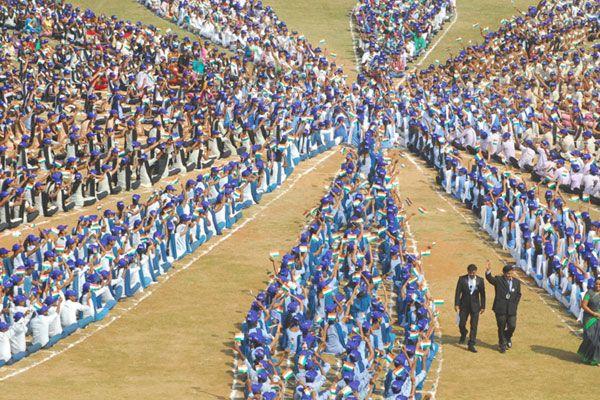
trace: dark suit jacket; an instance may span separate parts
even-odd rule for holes
[[[476,278],[476,287],[472,295],[470,292],[468,281],[468,275],[464,275],[459,278],[456,286],[455,295],[455,306],[459,306],[461,310],[469,310],[473,312],[479,312],[480,310],[485,308],[486,302],[485,287],[483,278],[478,276]]]
[[[513,283],[512,291],[509,292],[509,284],[507,279],[502,275],[494,276],[490,273],[485,275],[489,283],[495,287],[495,297],[493,307],[493,311],[498,314],[505,315],[517,315],[517,309],[521,296],[521,282],[515,278],[512,279]],[[506,298],[507,294],[510,294],[510,299]]]

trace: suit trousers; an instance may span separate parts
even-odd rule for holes
[[[498,330],[498,337],[500,345],[506,345],[507,342],[511,340],[513,334],[516,328],[516,324],[517,316],[515,315],[500,314],[496,313],[496,318]]]
[[[459,327],[460,333],[463,338],[467,336],[467,331],[466,327],[467,319],[470,319],[469,341],[469,345],[476,345],[477,330],[478,326],[479,312],[473,312],[470,307],[468,308],[461,308],[459,312]]]

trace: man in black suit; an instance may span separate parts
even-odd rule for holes
[[[516,327],[517,311],[518,306],[521,296],[521,283],[514,275],[514,267],[506,264],[503,268],[503,275],[493,276],[488,261],[488,266],[486,270],[486,280],[495,287],[495,297],[493,307],[497,321],[499,344],[499,351],[504,354],[507,349],[512,347],[512,337]]]
[[[475,348],[479,315],[484,313],[486,300],[484,279],[476,275],[477,269],[476,265],[470,264],[467,268],[467,275],[460,276],[456,285],[455,298],[455,309],[459,316],[460,344],[464,344],[467,334],[466,324],[469,317],[470,319],[470,328],[468,346],[469,351],[476,353],[477,349]]]

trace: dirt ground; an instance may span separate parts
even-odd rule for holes
[[[294,243],[305,221],[303,212],[315,206],[339,165],[341,156],[337,152],[326,159],[328,153],[300,165],[283,187],[264,197],[263,202],[247,211],[231,236],[216,245],[217,238],[177,264],[175,269],[141,294],[120,304],[105,321],[73,335],[50,350],[42,351],[12,366],[0,368],[0,399],[39,396],[51,399],[164,399],[225,399],[230,397],[233,355],[229,347],[255,293],[265,287],[270,266],[267,258],[270,251],[285,251]],[[436,364],[429,375],[427,391],[432,388],[437,399],[587,399],[591,397],[591,385],[598,380],[600,369],[580,364],[575,352],[580,342],[577,322],[535,285],[525,288],[512,349],[505,354],[497,353],[495,320],[490,309],[486,311],[479,323],[479,354],[473,354],[457,344],[459,334],[452,305],[456,278],[466,272],[466,264],[476,263],[483,275],[486,259],[490,259],[497,274],[508,257],[481,232],[469,212],[435,186],[432,172],[419,161],[405,157],[399,172],[403,197],[413,200],[410,212],[424,206],[429,212],[410,219],[411,229],[421,251],[435,242],[431,257],[425,258],[426,275],[434,297],[445,300],[440,317],[443,347],[439,357],[441,368],[438,377]],[[299,2],[268,0],[292,28],[305,32],[314,43],[325,37],[328,47],[346,67],[352,63],[353,55],[344,18],[352,2],[348,0],[329,1],[328,8],[319,8],[316,1]],[[477,34],[471,23],[495,25],[500,18],[513,13],[509,2],[458,1],[459,18],[446,37],[429,56],[424,65],[446,56],[448,46],[454,52]],[[147,19],[151,13],[129,0],[76,1],[106,12],[131,13],[130,19]],[[44,228],[74,221],[80,212],[55,217],[37,227]],[[0,247],[14,242],[12,235],[2,235]],[[493,300],[492,288],[487,284],[489,309]],[[101,205],[113,205],[119,198],[113,197]],[[530,2],[516,0],[520,7]],[[21,230],[24,236],[31,228]]]
[[[264,197],[262,203],[246,211],[237,231],[203,255],[220,237],[199,248],[197,253],[176,263],[174,273],[135,298],[124,301],[107,318],[114,323],[107,326],[96,324],[62,341],[50,350],[42,351],[11,367],[0,370],[2,398],[41,396],[51,399],[162,399],[166,398],[181,399],[229,398],[232,381],[233,352],[229,349],[252,300],[252,294],[266,287],[267,274],[271,269],[268,254],[272,251],[285,251],[292,246],[305,223],[303,213],[315,206],[342,162],[339,151],[330,151],[298,166],[296,171],[280,189]],[[46,362],[18,375],[4,379],[16,370],[33,366],[56,352],[62,352]]]
[[[151,399],[169,397],[179,399],[230,398],[233,355],[229,348],[254,294],[265,287],[270,266],[266,256],[272,251],[284,251],[292,245],[305,222],[302,213],[315,205],[339,166],[340,156],[338,152],[326,154],[302,164],[281,189],[265,197],[263,202],[248,211],[238,230],[216,246],[214,241],[194,255],[179,262],[174,272],[139,296],[121,303],[108,318],[109,325],[96,324],[60,343],[49,351],[43,351],[10,368],[3,368],[0,375],[3,397],[45,395],[49,398],[91,398]],[[427,215],[416,214],[410,221],[411,231],[421,251],[435,242],[431,257],[425,258],[426,275],[433,297],[446,300],[440,315],[443,348],[440,354],[441,370],[438,386],[433,388],[438,399],[589,399],[589,393],[577,392],[571,388],[585,388],[598,374],[598,369],[579,364],[575,352],[581,339],[572,331],[579,329],[574,320],[537,288],[525,288],[513,348],[503,355],[497,352],[495,322],[489,309],[482,317],[479,328],[479,354],[473,354],[457,344],[458,336],[452,305],[456,277],[464,273],[468,263],[477,263],[482,274],[486,259],[492,260],[494,270],[499,271],[506,256],[481,233],[468,212],[434,185],[432,172],[418,160],[401,157],[403,167],[399,170],[402,196],[412,199],[409,214],[421,206],[426,208]],[[434,367],[428,378],[428,391],[438,378]],[[30,367],[26,372],[10,377],[14,371]],[[488,304],[492,302],[491,288],[488,284]],[[203,255],[214,244],[212,251]]]
[[[453,303],[456,281],[460,275],[466,274],[466,266],[471,263],[478,265],[480,276],[484,273],[486,260],[491,260],[494,273],[499,274],[505,260],[510,260],[509,255],[503,253],[500,246],[493,244],[479,228],[471,213],[439,189],[434,182],[434,172],[412,156],[400,159],[405,168],[399,170],[402,194],[414,203],[408,210],[416,212],[417,207],[426,207],[426,215],[417,214],[410,220],[411,230],[421,251],[435,242],[430,257],[425,258],[425,272],[434,298],[446,300],[439,317],[443,336],[442,367],[436,399],[585,399],[590,397],[589,385],[600,376],[598,368],[580,364],[576,352],[581,340],[577,332],[580,328],[572,317],[563,311],[562,307],[542,291],[528,278],[521,276],[526,285],[523,290],[523,298],[520,305],[513,349],[504,354],[497,352],[497,331],[491,306],[493,301],[493,288],[486,283],[488,308],[480,319],[478,334],[478,354],[473,354],[457,344],[460,335],[456,326]],[[432,370],[427,380],[436,381],[436,371]]]

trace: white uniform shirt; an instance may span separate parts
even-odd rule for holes
[[[84,314],[88,307],[78,302],[75,302],[71,300],[67,300],[61,304],[60,318],[61,324],[63,328],[71,325],[77,322],[77,312],[83,312]]]
[[[26,341],[27,325],[31,317],[28,315],[16,322],[11,326],[12,334],[10,341],[10,345],[12,354],[17,354],[17,353],[26,351]]]
[[[11,329],[9,329],[5,332],[0,332],[0,361],[4,361],[5,362],[11,359],[11,353],[10,340],[12,333]]]
[[[48,343],[49,339],[49,329],[51,322],[55,320],[58,316],[55,312],[49,311],[48,315],[39,315],[31,320],[32,340],[32,344],[39,344],[43,347]]]

